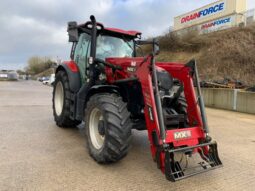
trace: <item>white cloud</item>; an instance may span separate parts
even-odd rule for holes
[[[200,1],[194,0],[108,0],[66,0],[62,1],[58,0],[12,0],[11,2],[7,0],[2,0],[0,8],[0,24],[1,28],[0,33],[0,70],[2,65],[8,63],[13,66],[16,62],[18,67],[23,63],[25,64],[28,58],[33,55],[50,56],[54,57],[58,56],[64,59],[68,59],[70,46],[67,41],[66,23],[74,19],[80,23],[86,22],[91,14],[95,15],[98,21],[104,23],[105,26],[142,31],[145,37],[159,35],[167,31],[173,23],[173,17],[204,5],[215,1],[213,0],[204,0]],[[255,8],[254,0],[248,0],[248,8]]]

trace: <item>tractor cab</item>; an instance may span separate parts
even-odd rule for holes
[[[92,41],[91,36],[92,32],[92,28],[91,21],[81,25],[77,25],[76,22],[69,22],[68,25],[69,42],[72,42],[73,44],[71,55],[71,57],[78,66],[81,77],[83,83],[87,80],[89,64],[88,63],[91,56],[91,52],[95,54],[95,58],[102,60],[104,60],[107,58],[131,58],[136,56],[136,48],[135,39],[140,38],[141,33],[137,31],[127,31],[119,29],[113,28],[105,28],[101,23],[97,23],[97,34],[96,40]],[[91,51],[92,47],[94,49]]]

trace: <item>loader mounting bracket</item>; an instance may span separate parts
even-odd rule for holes
[[[171,181],[174,182],[194,175],[218,168],[222,166],[222,163],[219,158],[217,148],[217,144],[216,142],[212,142],[210,143],[206,143],[190,147],[187,147],[169,150],[165,152],[165,173],[166,179]],[[189,150],[193,150],[195,149],[199,149],[199,153],[204,161],[197,163],[196,167],[195,165],[190,168],[187,167],[183,168],[180,163],[180,162],[175,160],[175,156],[174,156],[177,152],[186,153],[191,151]],[[203,149],[203,147],[209,147],[209,150],[207,154],[204,154]]]

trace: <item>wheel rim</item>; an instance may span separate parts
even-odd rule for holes
[[[55,102],[55,111],[58,116],[60,116],[62,112],[64,103],[64,91],[63,86],[61,82],[62,81],[59,81],[56,86],[55,91],[54,104]]]
[[[105,135],[101,135],[99,132],[99,122],[103,120],[103,116],[101,112],[98,108],[94,108],[91,112],[89,122],[89,132],[92,145],[97,149],[101,149],[104,143],[105,137]]]

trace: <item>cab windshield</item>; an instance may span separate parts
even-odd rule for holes
[[[96,57],[102,59],[104,59],[108,57],[121,57],[119,58],[128,57],[133,57],[134,53],[134,41],[129,39],[113,37],[114,36],[99,35],[97,38],[97,46]]]

